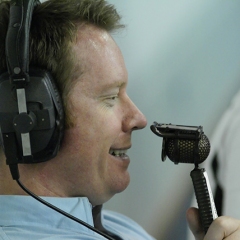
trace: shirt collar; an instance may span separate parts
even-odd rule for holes
[[[87,231],[86,227],[82,226],[78,223],[68,218],[44,205],[33,198],[29,196],[7,196],[3,195],[5,196],[0,196],[0,226],[21,225],[29,224],[34,225],[35,223],[39,226],[42,225],[42,226],[58,228],[77,231],[76,229]],[[92,207],[88,199],[84,197],[78,198],[77,197],[71,198],[42,197],[44,200],[64,211],[85,222],[93,226]]]

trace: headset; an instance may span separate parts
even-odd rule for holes
[[[37,163],[46,161],[56,156],[63,136],[64,126],[64,113],[61,99],[53,78],[50,72],[44,69],[29,66],[29,37],[32,15],[35,6],[41,3],[37,0],[16,0],[11,1],[9,17],[9,23],[6,38],[5,50],[8,71],[0,74],[0,116],[1,144],[3,149],[9,166],[21,163]]]
[[[27,164],[45,162],[55,157],[60,147],[64,131],[64,113],[62,101],[54,80],[50,72],[44,69],[29,66],[29,38],[32,16],[35,7],[40,4],[39,0],[12,0],[10,4],[9,21],[5,44],[7,72],[0,73],[0,143],[6,157],[6,162],[10,169],[13,178],[25,192],[46,206],[98,233],[107,239],[112,240],[121,238],[108,232],[107,234],[102,232],[83,221],[75,217],[52,205],[33,193],[23,185],[19,179],[18,164],[22,163]]]

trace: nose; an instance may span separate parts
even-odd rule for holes
[[[147,126],[147,120],[143,113],[141,112],[128,96],[127,97],[127,105],[125,105],[124,110],[123,127],[123,131],[125,132],[142,129]]]

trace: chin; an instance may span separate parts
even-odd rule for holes
[[[103,192],[94,198],[89,199],[92,205],[94,206],[103,204],[110,200],[114,195],[122,192],[127,188],[130,182],[130,176],[128,172],[124,175],[126,176],[121,176],[121,178],[112,178],[110,182],[110,185],[108,185],[108,189],[105,189],[105,193],[103,193]]]
[[[114,194],[119,193],[123,192],[129,185],[130,181],[130,176],[128,172],[127,172],[126,176],[124,178],[120,179],[117,181],[116,181],[114,186],[113,187],[114,190],[112,191],[114,192],[116,193]]]

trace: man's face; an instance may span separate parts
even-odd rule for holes
[[[69,183],[69,195],[74,196],[87,196],[92,204],[96,205],[105,202],[115,194],[124,190],[128,185],[130,180],[128,170],[130,160],[127,154],[127,150],[131,147],[131,134],[133,130],[140,129],[146,126],[146,120],[144,116],[133,103],[127,95],[126,90],[128,78],[126,69],[122,55],[118,47],[109,34],[105,31],[92,26],[88,26],[80,31],[77,42],[74,46],[73,50],[77,57],[76,65],[84,63],[83,68],[83,75],[79,74],[77,81],[70,93],[69,99],[71,112],[74,117],[75,126],[66,130],[60,156],[65,158],[65,177]]]

